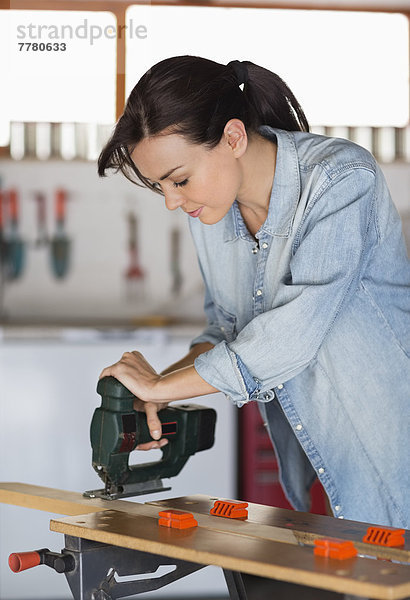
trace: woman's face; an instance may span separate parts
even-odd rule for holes
[[[221,220],[227,213],[235,200],[242,181],[242,173],[237,159],[224,133],[217,147],[211,150],[206,149],[203,145],[192,144],[179,134],[169,134],[147,138],[140,142],[131,154],[132,160],[142,175],[159,188],[164,193],[166,206],[170,211],[180,208],[193,218],[199,218],[203,224],[214,224]]]

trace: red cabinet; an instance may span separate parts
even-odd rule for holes
[[[279,480],[278,464],[275,453],[259,412],[256,402],[252,402],[239,409],[239,450],[238,454],[239,464],[239,498],[251,502],[285,508],[292,508],[285,496]],[[325,492],[317,479],[311,490],[312,503],[310,512],[318,514],[326,514]]]

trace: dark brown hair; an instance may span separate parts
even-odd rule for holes
[[[98,173],[102,178],[110,168],[121,172],[134,183],[148,187],[158,193],[162,193],[140,174],[131,157],[134,147],[143,139],[157,135],[175,133],[182,135],[191,143],[204,145],[209,149],[216,147],[221,139],[226,124],[232,117],[242,120],[248,133],[256,132],[261,125],[292,131],[309,131],[309,125],[302,109],[290,89],[278,75],[249,61],[241,62],[247,71],[247,79],[242,91],[238,83],[237,71],[230,65],[225,65],[201,57],[185,55],[165,59],[151,67],[141,78],[133,89],[127,101],[123,114],[117,122],[114,132],[99,156],[98,163]]]

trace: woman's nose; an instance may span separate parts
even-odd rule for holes
[[[183,202],[183,200],[178,191],[171,191],[173,192],[169,192],[165,193],[165,204],[167,209],[170,210],[175,210],[181,206],[182,206]]]

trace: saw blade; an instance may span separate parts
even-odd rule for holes
[[[101,498],[107,500],[115,500],[123,498],[167,491],[171,490],[171,487],[165,487],[160,479],[140,483],[126,484],[118,486],[112,485],[112,484],[101,489],[85,491],[83,494],[84,497],[93,498]]]

